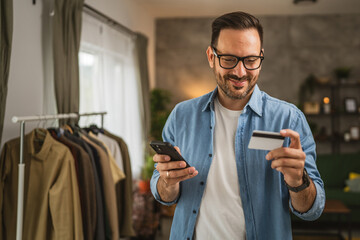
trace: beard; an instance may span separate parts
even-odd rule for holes
[[[219,88],[223,91],[225,95],[231,99],[235,99],[239,100],[243,99],[249,95],[253,90],[257,82],[258,76],[259,75],[251,76],[247,75],[243,77],[239,78],[238,76],[231,74],[226,74],[222,76],[220,73],[216,72],[215,68],[214,67],[214,72],[217,84],[218,84]],[[230,83],[230,79],[234,81],[248,81],[248,85],[245,90],[244,87],[238,87],[234,86]],[[238,91],[242,89],[244,89],[244,90],[242,91]]]

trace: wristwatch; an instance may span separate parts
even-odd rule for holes
[[[304,169],[302,179],[303,180],[303,184],[297,187],[292,187],[285,182],[286,185],[289,190],[295,192],[299,192],[307,188],[310,184],[310,178],[305,168]]]

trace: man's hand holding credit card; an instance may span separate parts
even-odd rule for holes
[[[283,144],[285,137],[283,136],[278,132],[272,132],[266,131],[254,130],[248,146],[249,149],[270,150],[270,151],[283,146]]]

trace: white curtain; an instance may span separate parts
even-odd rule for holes
[[[104,128],[113,133],[123,138],[126,142],[128,146],[131,159],[133,177],[138,179],[144,160],[144,150],[143,145],[144,131],[141,123],[142,103],[140,85],[138,70],[135,59],[135,42],[133,36],[115,29],[84,13],[83,18],[82,34],[79,59],[80,63],[80,113],[87,112],[104,111],[108,112],[104,119]],[[83,117],[78,124],[81,126],[86,126],[94,123],[100,126],[100,121],[99,117]]]

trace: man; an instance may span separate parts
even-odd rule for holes
[[[305,220],[315,220],[321,215],[325,202],[325,194],[322,181],[315,163],[316,156],[314,139],[304,116],[294,105],[276,99],[259,90],[257,83],[264,55],[262,26],[256,18],[244,12],[234,12],[219,17],[212,23],[212,37],[211,44],[206,51],[209,64],[214,72],[218,87],[212,92],[201,97],[183,102],[177,105],[171,113],[163,130],[163,139],[174,145],[191,166],[184,169],[186,163],[170,161],[169,156],[155,154],[153,159],[157,164],[151,182],[151,190],[156,199],[162,203],[169,205],[178,203],[173,220],[170,239],[292,239],[289,209],[296,215]],[[249,149],[248,146],[253,130],[261,130],[278,132],[285,137],[284,147],[269,151]]]

